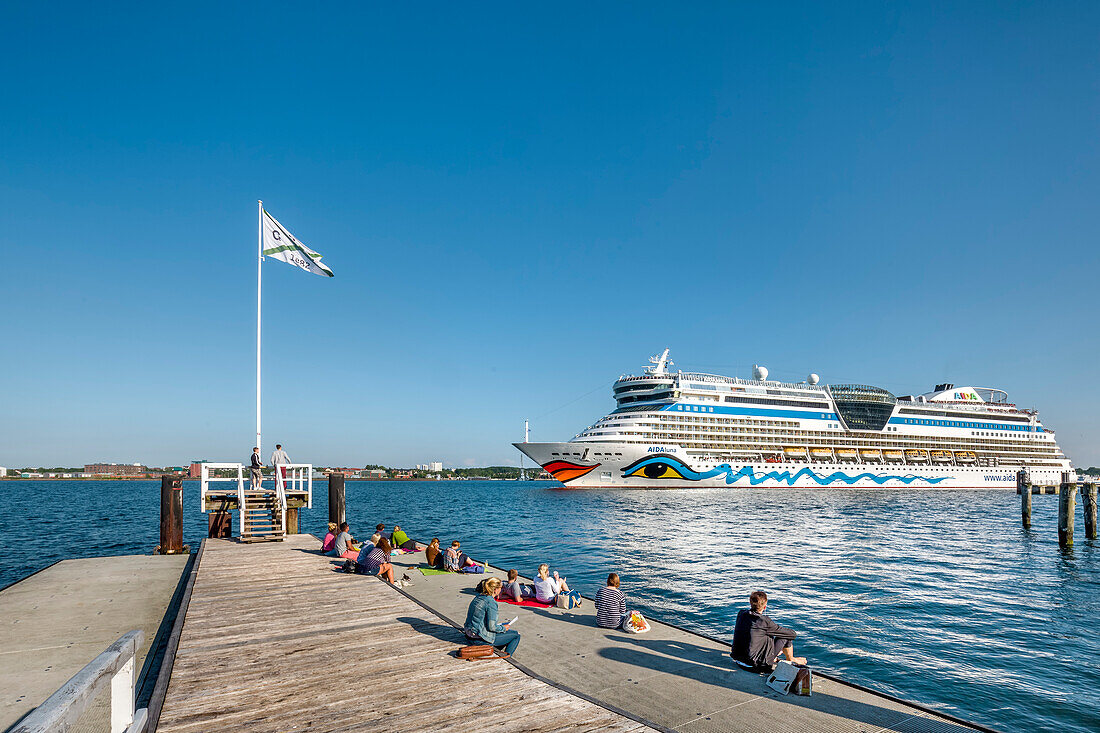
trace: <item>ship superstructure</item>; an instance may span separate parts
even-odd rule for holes
[[[569,488],[710,486],[982,488],[1014,488],[1018,469],[1027,469],[1034,484],[1058,484],[1063,471],[1074,470],[1050,431],[1041,424],[1037,411],[1009,404],[1006,392],[996,388],[940,384],[926,394],[896,397],[884,388],[852,384],[821,385],[815,373],[802,383],[769,381],[767,368],[755,366],[752,380],[672,370],[667,348],[639,375],[622,375],[612,386],[617,408],[565,443],[516,443],[517,447]]]

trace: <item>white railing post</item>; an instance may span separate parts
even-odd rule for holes
[[[205,463],[200,465],[200,512],[205,512],[206,508],[205,501],[208,486],[209,474],[207,465]]]
[[[243,465],[238,465],[237,471],[238,475],[237,480],[237,492],[239,519],[239,525],[243,534],[245,523],[245,501],[244,486]]]
[[[130,656],[120,669],[115,673],[111,679],[110,733],[124,733],[134,719],[134,676],[135,662],[134,657]]]

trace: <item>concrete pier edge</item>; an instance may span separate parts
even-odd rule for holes
[[[952,714],[863,685],[851,682],[841,677],[837,673],[821,671],[818,667],[811,665],[814,675],[865,692],[880,696],[887,699],[945,719],[957,724],[973,728],[983,733],[1004,733],[996,729],[966,720]],[[511,664],[532,677],[612,711],[649,726],[666,731],[670,729],[623,710],[556,682],[545,678],[511,659],[506,659]],[[649,619],[664,625],[727,647],[733,648],[731,642],[663,619],[652,615]],[[395,590],[459,630],[464,628],[447,617],[413,597],[395,584]],[[506,575],[507,571],[499,567],[490,565],[486,560],[485,567]],[[581,594],[582,598],[594,603],[594,598]],[[412,537],[419,544],[427,547],[428,543]],[[307,533],[319,542],[318,538],[311,533]],[[741,671],[731,668],[731,672]],[[379,582],[387,582],[378,578]]]
[[[508,657],[500,660],[510,664],[528,676],[562,691],[634,721],[666,733],[676,733],[673,730],[629,711],[613,705],[553,680],[542,676],[518,662],[514,658]],[[397,584],[392,584],[374,575],[373,579],[390,587],[411,601],[462,633],[464,627],[439,611],[429,606],[408,593]]]

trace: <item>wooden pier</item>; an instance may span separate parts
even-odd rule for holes
[[[817,678],[813,697],[781,696],[766,687],[761,676],[733,669],[724,644],[659,622],[647,635],[634,636],[595,627],[591,603],[571,611],[519,608],[501,603],[503,616],[517,615],[523,640],[514,661],[461,661],[451,655],[466,639],[450,622],[462,622],[474,585],[485,576],[453,574],[424,577],[414,568],[422,553],[395,559],[399,577],[406,571],[414,582],[401,590],[377,579],[334,572],[336,562],[315,552],[320,543],[310,535],[294,535],[279,543],[247,545],[225,540],[206,540],[196,573],[157,730],[169,733],[217,731],[463,731],[481,729],[512,731],[676,730],[685,733],[811,731],[838,733],[958,733],[984,729],[833,679]]]
[[[247,545],[225,540],[205,541],[157,730],[163,733],[302,731],[465,731],[481,729],[508,731],[648,731],[649,727],[531,677],[502,660],[467,662],[450,656],[464,641],[462,634],[381,580],[335,573],[331,560],[316,553],[319,543],[313,536],[295,535],[280,543]]]

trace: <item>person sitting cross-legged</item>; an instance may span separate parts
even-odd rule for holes
[[[382,536],[375,547],[365,545],[357,560],[357,565],[361,567],[361,572],[368,575],[376,575],[394,584],[394,573],[390,559],[391,546],[388,540]]]
[[[476,562],[460,549],[460,541],[454,540],[448,549],[443,552],[443,569],[452,572],[466,572],[464,568],[482,568],[478,572],[484,572],[484,564]]]
[[[342,522],[339,527],[339,531],[334,542],[333,556],[345,559],[356,560],[360,550],[354,545],[354,539],[350,533],[350,525],[346,522]]]
[[[464,627],[464,633],[470,640],[483,642],[504,650],[507,655],[513,655],[520,642],[520,634],[510,629],[508,625],[499,623],[497,598],[503,585],[499,578],[491,577],[478,584],[478,594],[470,603]]]
[[[749,595],[750,608],[739,611],[736,621],[733,642],[730,656],[742,667],[756,671],[769,671],[774,668],[781,653],[789,663],[805,665],[807,659],[793,656],[793,641],[797,635],[795,631],[777,624],[765,614],[769,596],[764,591],[758,590]]]
[[[535,599],[544,603],[555,603],[559,595],[564,594],[572,598],[571,607],[581,606],[581,598],[578,592],[570,589],[565,577],[559,577],[558,571],[554,571],[551,578],[548,564],[544,563],[538,566],[536,576],[534,580]]]
[[[532,585],[522,583],[519,578],[517,569],[510,569],[508,572],[508,579],[504,583],[501,595],[513,598],[517,602],[521,602],[526,598],[531,598],[534,594],[534,589]]]
[[[338,524],[334,522],[328,522],[328,531],[324,538],[321,550],[323,554],[334,555],[333,551],[335,544],[336,536],[339,529]]]
[[[603,628],[617,628],[622,625],[627,614],[625,594],[620,590],[620,580],[617,573],[609,573],[607,580],[607,584],[597,591],[594,602],[597,613],[596,617],[597,625]]]
[[[431,568],[443,570],[443,552],[440,550],[438,538],[433,537],[425,549],[426,564]]]

